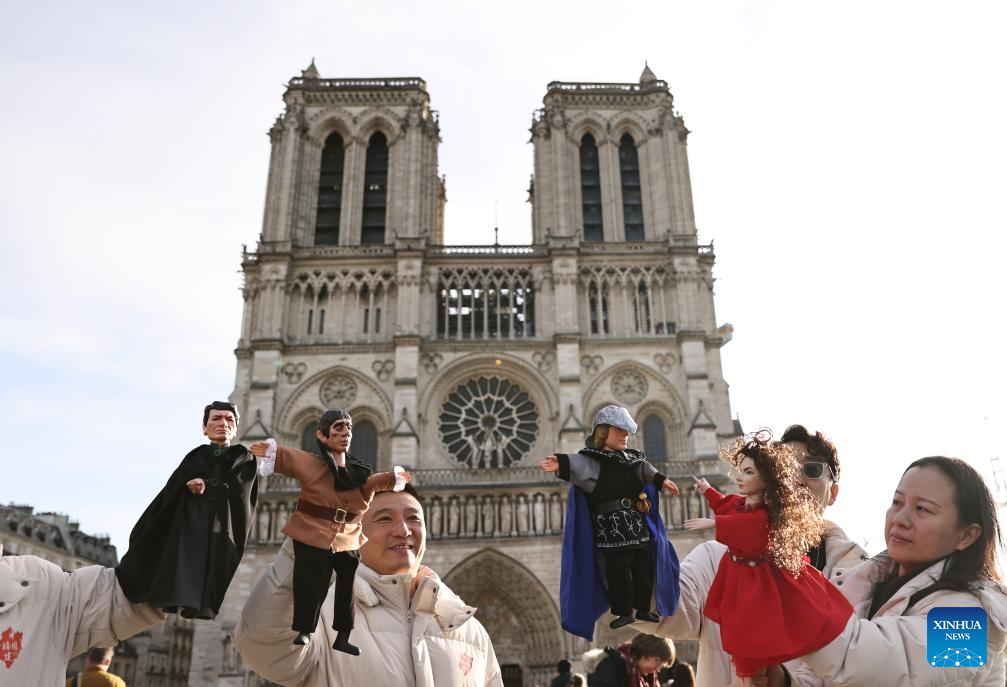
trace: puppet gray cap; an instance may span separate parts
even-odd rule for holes
[[[620,428],[631,434],[637,433],[638,426],[631,416],[627,409],[616,405],[608,405],[601,409],[594,418],[593,427],[604,424]]]

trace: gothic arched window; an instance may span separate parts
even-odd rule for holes
[[[344,146],[342,137],[337,133],[332,133],[326,139],[322,154],[317,203],[315,237],[315,245],[331,245],[339,243],[340,216],[344,161]]]
[[[644,450],[649,460],[665,460],[668,458],[667,451],[667,435],[666,428],[660,417],[656,415],[650,415],[643,420]]]
[[[600,173],[598,150],[594,137],[588,133],[581,139],[580,153],[581,189],[584,241],[590,242],[600,242],[604,239],[603,232]]]
[[[366,419],[355,424],[353,428],[353,436],[351,444],[351,452],[353,456],[362,462],[368,464],[373,468],[377,467],[378,444],[378,433],[374,424]]]
[[[316,434],[317,422],[309,422],[303,429],[301,433],[301,439],[300,446],[302,450],[315,454],[319,451],[316,439]]]
[[[386,137],[379,131],[371,137],[366,151],[362,231],[361,232],[361,244],[385,244],[385,232],[389,152]]]
[[[644,229],[642,196],[638,154],[636,144],[631,135],[627,133],[621,137],[619,149],[620,171],[624,216],[625,236],[626,242],[638,242],[644,240]]]

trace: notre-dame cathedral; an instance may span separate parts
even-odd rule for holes
[[[314,423],[325,408],[344,407],[354,416],[353,454],[383,470],[407,465],[424,500],[428,533],[426,563],[472,606],[491,636],[508,686],[545,684],[559,658],[573,658],[587,646],[559,627],[559,559],[568,485],[537,468],[545,455],[580,449],[598,408],[612,402],[629,407],[642,429],[630,442],[681,485],[684,496],[662,499],[662,513],[681,557],[701,539],[682,530],[683,519],[707,513],[688,475],[721,475],[717,447],[735,434],[719,350],[730,338],[730,325],[718,327],[713,303],[713,247],[697,242],[684,123],[667,84],[646,68],[636,83],[548,83],[541,109],[533,116],[532,241],[527,245],[443,245],[444,181],[438,170],[439,122],[422,78],[323,79],[313,63],[286,86],[285,110],[269,131],[271,150],[262,232],[256,250],[243,253],[244,319],[237,347],[236,386],[231,398],[242,410],[241,442],[273,436],[282,444],[313,446]],[[190,685],[257,685],[232,647],[231,635],[248,592],[279,548],[282,528],[297,498],[297,484],[280,475],[265,479],[251,542],[217,622],[196,624]],[[616,641],[605,617],[600,621],[595,644]]]

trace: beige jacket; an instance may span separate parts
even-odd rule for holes
[[[290,629],[292,608],[293,546],[287,539],[273,564],[268,568],[253,589],[245,605],[235,636],[235,645],[247,665],[267,679],[287,687],[502,687],[503,683],[491,640],[482,625],[473,617],[475,609],[466,605],[434,575],[424,577],[410,603],[409,594],[410,575],[381,575],[362,564],[358,567],[354,588],[356,611],[351,641],[362,650],[357,658],[330,648],[336,634],[332,629],[332,588],[322,607],[320,623],[307,646],[292,645],[295,633]]]
[[[675,614],[661,619],[656,634],[678,639],[696,639],[699,643],[696,677],[698,687],[723,687],[734,684],[735,674],[730,656],[722,648],[719,625],[702,615],[705,601],[727,546],[712,540],[700,544],[682,561],[680,571],[681,601]],[[848,570],[862,563],[866,554],[863,548],[848,539],[842,529],[829,522],[826,534],[826,561],[823,574],[835,583]]]
[[[872,620],[865,619],[871,604],[874,585],[893,569],[894,563],[883,553],[847,573],[840,588],[854,606],[855,614],[841,635],[823,648],[804,657],[805,665],[798,661],[786,664],[794,685],[806,687],[826,685],[869,687],[910,687],[965,686],[1002,687],[1005,683],[1005,653],[1007,646],[1007,593],[991,584],[979,591],[978,596],[963,592],[939,591],[928,595],[907,609],[911,594],[928,586],[940,576],[944,562],[935,564],[911,580],[879,609]],[[927,612],[935,607],[967,607],[982,606],[988,614],[986,665],[976,668],[932,667],[927,658]]]
[[[163,621],[165,615],[147,605],[130,603],[119,588],[113,569],[99,566],[89,566],[67,573],[54,564],[33,556],[5,556],[0,559],[0,686],[61,687],[65,684],[67,661],[93,647],[106,647]]]

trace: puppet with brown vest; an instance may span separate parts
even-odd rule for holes
[[[263,459],[258,473],[264,477],[275,472],[295,479],[302,485],[296,509],[282,531],[293,540],[294,552],[293,590],[294,602],[292,629],[298,633],[293,644],[306,645],[318,622],[321,606],[325,599],[332,573],[336,573],[333,628],[338,633],[332,648],[359,656],[359,649],[348,641],[353,627],[353,583],[359,560],[358,550],[366,540],[361,531],[361,520],[376,491],[401,491],[412,476],[397,465],[392,472],[371,473],[370,467],[354,458],[348,453],[352,435],[352,418],[345,410],[329,410],[322,415],[315,429],[320,456],[295,448],[277,446],[273,439],[253,444],[250,451]]]

